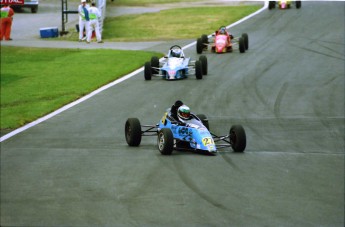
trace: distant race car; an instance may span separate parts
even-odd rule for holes
[[[290,6],[294,3],[297,9],[301,8],[301,1],[269,1],[268,9],[270,10],[276,7],[276,4],[278,4],[279,9],[287,9],[292,7]]]
[[[205,154],[212,155],[216,154],[218,149],[232,147],[234,152],[244,152],[246,145],[246,136],[244,128],[240,125],[234,125],[231,127],[228,135],[218,136],[209,131],[209,125],[208,120],[204,114],[197,115],[191,114],[192,118],[184,125],[179,124],[167,111],[157,125],[141,125],[139,120],[136,118],[128,118],[125,124],[125,134],[126,140],[129,146],[140,146],[142,136],[157,136],[157,143],[158,149],[162,155],[170,155],[175,150],[199,152]],[[223,141],[223,145],[219,143]]]
[[[150,62],[146,62],[144,68],[144,74],[145,80],[151,80],[153,75],[159,76],[167,80],[175,80],[187,78],[190,74],[195,74],[197,79],[202,79],[203,75],[208,75],[208,65],[206,56],[200,56],[198,60],[192,62],[190,58],[185,57],[184,53],[181,47],[177,45],[173,45],[175,46],[170,47],[168,54],[162,62],[159,61],[158,57],[152,57]]]
[[[212,36],[212,38],[208,38],[208,36],[204,34],[201,37],[197,39],[196,47],[196,51],[199,55],[200,54],[204,51],[208,50],[208,47],[210,47],[211,52],[220,53],[231,52],[235,49],[239,49],[240,53],[244,53],[249,47],[248,35],[247,33],[243,33],[241,37],[234,37],[226,31],[226,27],[225,26],[221,26]]]

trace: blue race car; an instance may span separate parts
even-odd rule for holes
[[[167,57],[166,55],[161,63],[156,56],[152,57],[150,62],[146,62],[144,68],[144,74],[145,80],[151,80],[152,76],[155,75],[160,76],[164,79],[169,80],[175,80],[187,78],[190,74],[195,74],[197,79],[202,79],[203,75],[207,75],[208,72],[207,59],[205,56],[200,56],[198,60],[192,62],[190,58],[186,58],[181,47],[177,45],[173,45],[175,46],[170,47]]]
[[[206,154],[213,155],[217,153],[217,149],[232,147],[234,152],[244,152],[246,145],[246,135],[244,129],[241,125],[233,125],[230,129],[229,134],[224,136],[218,136],[209,131],[209,125],[208,120],[204,114],[197,115],[191,114],[191,118],[189,121],[182,125],[173,118],[168,110],[161,119],[157,125],[141,125],[139,120],[136,118],[128,118],[125,124],[125,134],[126,140],[129,146],[140,146],[142,136],[157,136],[157,143],[158,149],[162,155],[172,155],[173,150],[194,151]],[[226,142],[220,145],[219,142]]]

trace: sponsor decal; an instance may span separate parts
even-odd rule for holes
[[[0,4],[3,5],[24,5],[24,0],[1,0]]]

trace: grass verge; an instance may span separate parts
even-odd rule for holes
[[[124,75],[129,73],[142,66],[144,62],[151,58],[152,55],[162,56],[162,54],[151,52],[135,51],[105,50],[56,49],[44,48],[31,48],[13,47],[1,46],[1,91],[1,130],[13,129],[21,126],[59,108]]]
[[[143,6],[153,4],[164,4],[169,3],[194,2],[199,2],[203,0],[113,0],[115,1],[111,1],[108,3],[106,4],[121,6]]]
[[[180,8],[165,10],[155,13],[135,14],[116,17],[107,17],[104,24],[102,38],[106,41],[147,41],[166,40],[189,39],[195,39],[202,34],[209,34],[213,32],[222,25],[228,25],[256,11],[262,7],[261,5],[239,5],[241,6],[204,7],[184,8]],[[57,38],[57,39],[70,40],[78,40],[78,34],[74,32],[70,32],[71,35]]]

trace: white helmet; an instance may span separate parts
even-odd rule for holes
[[[189,120],[190,118],[190,108],[188,106],[184,105],[183,105],[179,107],[177,113],[177,114],[181,121],[182,120]]]

